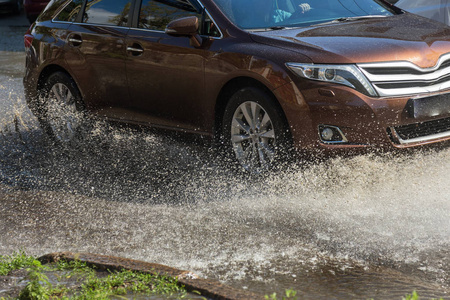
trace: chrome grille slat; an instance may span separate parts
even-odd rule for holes
[[[358,66],[374,87],[379,96],[397,96],[435,92],[450,88],[450,52],[440,57],[440,58],[435,66],[430,68],[422,68],[410,62],[405,61],[395,62],[387,62],[360,64]]]
[[[409,88],[412,85],[419,87],[428,87],[436,85],[445,83],[450,81],[450,69],[448,73],[444,76],[436,79],[430,80],[416,80],[406,81],[406,80],[395,82],[384,81],[384,82],[375,83],[376,86],[382,88],[386,89],[399,88],[405,87]]]
[[[383,69],[385,72],[385,74],[376,75],[370,74],[364,71],[365,74],[371,82],[390,81],[432,81],[445,76],[450,73],[450,65],[449,67],[432,72],[424,72],[424,74],[411,74],[405,73],[401,74],[389,75],[390,69]]]
[[[427,74],[435,72],[435,70],[430,70],[426,71],[415,68],[412,68],[408,65],[406,65],[402,67],[400,66],[396,66],[389,69],[381,68],[373,67],[375,68],[366,67],[363,69],[367,72],[373,75],[400,75],[404,74],[417,75]],[[450,60],[442,63],[438,70],[441,70],[450,67]]]

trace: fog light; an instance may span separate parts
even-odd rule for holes
[[[320,134],[321,134],[322,139],[326,141],[332,141],[333,139],[334,133],[332,129],[327,127],[323,129]]]
[[[319,129],[319,133],[320,139],[323,143],[333,144],[331,143],[347,143],[348,141],[340,128],[335,126],[327,125],[320,125],[318,129]]]

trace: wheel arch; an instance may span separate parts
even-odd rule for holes
[[[47,80],[50,76],[56,72],[62,72],[68,75],[73,81],[73,77],[62,67],[58,65],[52,64],[44,67],[42,70],[36,71],[37,74],[34,74],[34,70],[32,75],[28,74],[26,76],[24,79],[24,85],[25,95],[28,106],[36,117],[39,117],[42,115],[43,104],[44,106],[43,100],[40,96],[43,89]]]
[[[60,66],[55,64],[54,64],[46,66],[46,67],[40,72],[37,84],[37,89],[39,90],[43,88],[46,81],[52,73],[53,74],[59,72],[65,73],[67,75],[73,80],[74,80],[73,76],[71,76],[71,75],[67,70]]]
[[[215,109],[214,134],[215,140],[218,142],[222,134],[223,123],[223,119],[226,107],[232,95],[239,90],[243,88],[250,87],[258,88],[267,94],[271,98],[273,103],[281,113],[286,129],[290,131],[289,124],[284,111],[279,101],[275,95],[266,85],[259,81],[253,78],[249,77],[235,77],[227,82],[221,89],[217,98]]]
[[[42,70],[39,75],[37,83],[37,91],[40,91],[44,86],[48,78],[53,74],[59,72],[63,73],[69,77],[73,82],[76,88],[80,94],[81,98],[80,100],[82,105],[86,107],[86,103],[84,101],[84,97],[83,93],[74,77],[72,76],[68,70],[61,66],[56,64],[51,64],[42,69]]]
[[[40,97],[42,89],[43,91],[46,83],[52,74],[60,72],[67,76],[73,83],[75,87],[79,93],[79,97],[80,105],[85,108],[86,106],[82,92],[79,88],[77,83],[72,75],[64,68],[59,65],[52,64],[43,68],[40,72],[36,84],[35,82],[36,89],[33,88],[34,91],[29,100],[26,100],[29,102],[29,106],[32,111],[36,116],[40,117],[42,116],[45,103],[42,97]]]

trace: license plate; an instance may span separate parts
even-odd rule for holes
[[[433,117],[437,116],[450,115],[450,94],[443,94],[429,97],[410,99],[407,105],[407,110],[410,117],[414,118]]]

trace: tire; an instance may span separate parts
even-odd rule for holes
[[[87,128],[87,119],[85,113],[85,107],[82,101],[81,95],[73,79],[65,73],[61,72],[55,72],[48,77],[43,87],[39,92],[40,98],[42,102],[42,110],[39,119],[41,125],[48,136],[57,144],[62,145],[77,144],[82,140]]]
[[[13,9],[13,14],[18,15],[20,15],[22,8],[22,0],[17,0],[15,5]]]
[[[279,107],[275,105],[274,99],[266,93],[257,88],[252,87],[248,87],[239,90],[232,95],[225,109],[222,125],[222,133],[223,143],[226,147],[225,151],[236,160],[238,164],[248,172],[254,174],[258,174],[263,173],[273,168],[280,159],[285,157],[291,144],[291,139],[284,115]]]

